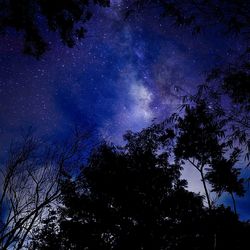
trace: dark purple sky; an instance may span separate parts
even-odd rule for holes
[[[171,25],[170,20],[162,18],[158,14],[151,11],[132,17],[125,21],[119,11],[119,1],[113,1],[112,7],[108,9],[97,9],[94,17],[86,26],[88,32],[85,39],[71,50],[63,46],[53,34],[48,34],[48,38],[51,42],[51,50],[39,61],[21,54],[21,37],[12,33],[1,39],[0,54],[0,125],[1,147],[4,151],[6,145],[16,136],[20,134],[21,129],[33,126],[39,135],[54,138],[60,137],[68,134],[76,123],[84,128],[91,129],[99,139],[104,139],[117,143],[122,143],[122,136],[126,130],[138,130],[149,125],[154,118],[161,120],[174,110],[181,100],[179,96],[195,91],[195,86],[203,81],[206,72],[214,66],[230,62],[235,54],[242,50],[243,45],[239,38],[227,37],[217,34],[213,28],[196,36],[192,35],[190,30],[186,28],[177,28]],[[249,204],[246,199],[239,203],[242,217],[248,216]],[[194,188],[199,188],[193,172],[186,169],[185,175],[192,179]]]

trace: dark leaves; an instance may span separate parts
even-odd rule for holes
[[[55,0],[51,1],[43,0],[34,1],[30,0],[7,0],[5,1],[1,1],[0,20],[0,31],[2,34],[7,30],[14,28],[17,32],[21,32],[24,35],[23,42],[24,53],[31,55],[39,59],[49,48],[48,43],[46,40],[46,35],[41,31],[48,29],[53,32],[57,32],[59,35],[62,42],[69,47],[73,47],[78,40],[83,38],[86,32],[84,25],[91,18],[92,14],[90,7],[91,2],[87,1],[71,0]],[[95,0],[94,3],[104,7],[109,7],[111,1],[107,0]]]

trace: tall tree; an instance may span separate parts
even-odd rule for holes
[[[202,200],[200,196],[185,190],[186,181],[180,179],[180,166],[168,163],[166,154],[156,154],[157,148],[153,149],[147,142],[152,140],[148,137],[140,140],[141,144],[137,144],[139,134],[130,134],[126,149],[120,149],[113,146],[103,145],[94,151],[87,165],[83,170],[77,181],[66,178],[63,187],[64,205],[60,211],[59,230],[55,237],[60,238],[58,249],[162,249],[167,247],[181,249],[187,244],[191,247],[195,247],[197,243],[192,241],[196,236],[198,227],[192,227],[207,213],[203,209]],[[51,227],[47,225],[37,237],[31,245],[31,249],[51,249],[46,247],[51,237]]]
[[[234,196],[234,193],[239,196],[243,196],[245,192],[244,187],[244,179],[240,177],[241,172],[239,168],[235,168],[234,166],[238,159],[239,151],[236,149],[227,160],[226,158],[213,159],[211,163],[212,168],[208,169],[208,171],[206,174],[206,178],[212,186],[212,191],[213,191],[220,195],[224,192],[228,192],[231,195],[233,203],[233,206],[235,214],[237,214],[236,203]]]
[[[162,124],[153,126],[138,133],[129,132],[125,136],[127,143],[123,148],[105,144],[94,150],[88,162],[78,177],[65,175],[62,187],[63,203],[53,212],[44,220],[43,227],[38,228],[30,245],[30,250],[70,249],[130,249],[134,250],[145,249],[161,249],[182,250],[186,249],[209,250],[214,249],[212,238],[215,232],[217,236],[216,250],[233,249],[241,249],[245,241],[238,232],[247,231],[232,212],[222,206],[215,208],[208,213],[207,208],[203,206],[202,197],[185,189],[186,181],[180,178],[180,166],[174,163],[170,164],[169,151],[166,151],[170,145],[173,138],[173,131],[162,130]]]
[[[212,191],[213,191],[220,195],[223,192],[229,192],[232,198],[234,206],[234,210],[236,213],[236,207],[233,192],[240,196],[244,194],[243,180],[240,176],[240,169],[235,168],[234,166],[237,162],[241,152],[238,148],[231,149],[231,144],[225,134],[226,129],[228,124],[224,117],[218,116],[214,112],[213,108],[208,105],[205,100],[199,99],[195,105],[190,104],[185,106],[185,111],[184,116],[177,119],[177,126],[178,128],[176,145],[175,150],[175,155],[179,161],[185,160],[199,172],[206,196],[208,207],[212,210],[212,204],[207,183],[208,181],[213,187]],[[227,155],[233,150],[230,156]]]
[[[211,211],[212,205],[209,193],[207,186],[207,181],[205,175],[206,167],[210,166],[213,159],[221,156],[224,152],[224,144],[219,142],[224,133],[223,130],[223,126],[216,120],[214,116],[207,107],[205,102],[203,100],[194,107],[186,106],[185,113],[184,117],[179,117],[177,122],[178,130],[177,142],[175,149],[175,155],[178,160],[185,160],[194,167],[200,174],[206,197],[208,206]]]

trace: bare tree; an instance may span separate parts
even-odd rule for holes
[[[82,135],[75,133],[74,140],[69,143],[65,143],[61,146],[49,145],[36,139],[30,134],[25,136],[21,144],[11,145],[9,152],[9,156],[4,167],[2,165],[1,174],[0,207],[0,216],[1,220],[0,229],[0,248],[4,250],[9,248],[17,250],[23,249],[28,241],[33,229],[37,227],[48,210],[48,207],[59,200],[60,194],[60,181],[64,170],[77,162],[82,157],[78,153],[82,145],[83,138],[86,138],[86,134]]]

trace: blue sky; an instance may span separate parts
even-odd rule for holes
[[[206,72],[214,66],[233,61],[234,54],[231,49],[239,52],[242,48],[242,43],[239,39],[215,35],[213,29],[196,36],[192,35],[190,29],[173,27],[168,19],[164,19],[155,13],[145,11],[142,15],[136,15],[125,21],[119,10],[119,1],[113,1],[112,7],[108,9],[98,9],[96,14],[86,26],[88,32],[85,38],[72,49],[67,48],[60,43],[55,35],[48,33],[48,38],[51,43],[51,50],[39,61],[21,54],[21,37],[14,33],[9,34],[1,40],[0,55],[0,125],[1,147],[4,151],[9,141],[20,134],[21,129],[32,126],[36,129],[38,135],[50,138],[55,138],[69,134],[75,124],[87,129],[91,129],[100,140],[104,139],[120,144],[122,140],[122,135],[128,130],[137,131],[149,125],[153,119],[162,120],[175,110],[181,100],[180,96],[184,93],[191,93],[195,91],[195,86],[203,82]],[[198,180],[192,171],[188,171],[185,175],[193,181],[193,185],[197,190]],[[245,219],[249,207],[248,201],[244,200],[240,204],[242,213]]]

